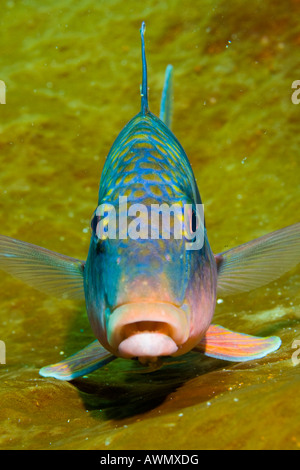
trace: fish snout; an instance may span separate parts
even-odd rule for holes
[[[188,340],[189,336],[189,315],[187,311],[168,303],[146,303],[141,302],[125,304],[115,309],[109,317],[107,328],[107,339],[109,344],[119,357],[128,358],[138,358],[143,362],[147,357],[150,361],[161,356],[169,356],[175,354],[180,346]]]

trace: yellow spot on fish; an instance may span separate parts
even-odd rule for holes
[[[170,177],[167,173],[163,173],[163,179],[168,182],[171,182],[171,178]]]
[[[132,193],[132,189],[130,188],[126,188],[124,192],[123,191],[123,196],[129,197]]]
[[[160,186],[155,185],[151,185],[150,187],[151,191],[155,196],[160,197],[162,196],[162,192],[160,188],[158,187]]]
[[[145,191],[143,190],[137,190],[134,192],[134,196],[138,198],[145,196]]]
[[[134,179],[135,175],[136,174],[133,173],[126,175],[124,179],[123,178],[123,182],[124,184],[128,183]]]
[[[173,197],[173,191],[171,187],[167,185],[165,186],[164,187],[165,191],[169,194],[168,195],[170,198]]]
[[[129,172],[134,170],[135,169],[135,165],[134,163],[130,163],[126,166],[125,171]]]
[[[134,144],[132,148],[134,149],[136,148],[140,148],[144,149],[144,148],[148,149],[152,149],[155,147],[152,144],[144,142],[138,142]]]
[[[158,170],[158,172],[161,168],[160,165],[157,164],[153,162],[154,163],[150,162],[141,162],[139,166],[142,169],[147,169]]]
[[[156,173],[150,173],[152,174],[147,174],[145,177],[145,179],[152,181],[160,182],[161,180],[158,174]]]
[[[165,155],[168,155],[168,151],[167,151],[166,147],[158,143],[157,142],[156,147],[159,151]]]

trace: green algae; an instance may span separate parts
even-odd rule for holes
[[[247,3],[243,1],[148,1],[141,5],[136,2],[75,0],[49,1],[3,1],[0,22],[2,34],[0,61],[0,77],[7,85],[6,105],[0,107],[0,201],[1,233],[83,259],[88,255],[90,217],[96,206],[101,169],[112,142],[129,119],[140,110],[139,87],[141,76],[139,27],[143,19],[147,25],[146,41],[150,94],[150,109],[157,115],[165,68],[168,63],[174,64],[174,131],[190,158],[204,203],[210,242],[215,253],[298,221],[299,183],[299,108],[291,102],[293,80],[299,79],[299,2],[270,0]],[[243,364],[229,364],[192,353],[147,375],[132,361],[119,360],[84,378],[68,384],[39,377],[38,369],[71,354],[94,339],[82,304],[48,298],[1,273],[0,339],[6,342],[7,365],[0,365],[0,449],[250,449],[296,449],[300,447],[299,396],[300,365],[292,365],[293,342],[300,339],[299,271],[295,270],[276,282],[248,294],[227,298],[217,305],[215,322],[233,330],[259,335],[278,334],[284,343],[279,351],[261,360]]]

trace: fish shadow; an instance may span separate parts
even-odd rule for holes
[[[236,368],[238,363],[209,358],[200,353],[193,351],[179,358],[166,358],[160,368],[152,371],[133,360],[117,359],[109,364],[85,377],[78,378],[70,382],[76,387],[86,409],[96,419],[103,421],[112,419],[117,421],[141,415],[156,409],[162,414],[171,409],[164,403],[184,386],[184,392],[175,395],[179,399],[173,400],[172,410],[178,409],[208,401],[211,397],[211,391],[213,386],[212,379],[205,379],[206,374],[217,372],[223,369]],[[85,345],[94,340],[90,335],[91,331],[86,317],[82,313],[75,318],[70,333],[70,339],[74,340],[74,332],[85,328],[86,336]],[[279,333],[283,326],[291,323],[287,320],[267,325],[262,325],[258,335],[265,336]],[[219,392],[227,391],[227,374],[222,375],[222,388]],[[243,363],[242,369],[250,369],[257,366],[251,362]],[[193,382],[194,389],[192,393],[189,392],[189,381]],[[80,337],[79,343],[83,342],[84,338]],[[78,347],[79,336],[76,341]]]
[[[207,358],[200,354],[192,352],[184,356],[184,359],[172,358],[166,359],[163,366],[158,370],[149,372],[136,361],[118,359],[106,368],[89,375],[87,379],[77,379],[71,382],[77,389],[83,401],[85,407],[94,418],[104,420],[121,420],[149,412],[161,406],[170,395],[174,393],[189,381],[213,371],[223,368],[226,362]],[[180,399],[174,407],[180,409],[185,406]],[[199,398],[198,402],[208,397]],[[163,414],[163,406],[159,411]]]
[[[104,420],[120,420],[149,412],[155,409],[164,403],[170,395],[174,393],[190,380],[225,367],[227,362],[205,357],[201,353],[191,352],[179,358],[166,358],[160,368],[153,370],[141,365],[137,360],[129,360],[119,358],[85,377],[78,378],[70,382],[76,388],[85,407],[95,419]],[[78,307],[68,330],[65,348],[69,355],[84,347],[95,339],[88,321],[84,306]],[[178,406],[179,410],[183,405],[179,399]],[[203,400],[208,398],[204,393]]]

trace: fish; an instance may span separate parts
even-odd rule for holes
[[[41,376],[69,381],[90,373],[119,358],[138,361],[149,369],[167,358],[177,358],[194,350],[206,356],[226,361],[241,362],[260,359],[280,348],[282,340],[276,336],[261,337],[233,331],[212,322],[218,296],[224,297],[250,291],[277,279],[300,262],[300,223],[296,223],[221,253],[214,254],[210,246],[205,218],[201,212],[202,202],[194,174],[186,153],[172,131],[173,105],[173,66],[167,65],[161,101],[159,118],[149,110],[147,66],[145,46],[145,22],[140,29],[142,64],[141,109],[125,126],[114,142],[106,158],[100,180],[97,207],[92,215],[90,245],[86,261],[63,255],[29,243],[0,235],[0,268],[33,287],[56,297],[85,300],[87,315],[95,338],[93,342],[64,360],[44,367],[39,372]],[[180,208],[169,219],[169,233],[162,221],[162,208]],[[176,221],[181,222],[182,236],[175,237]],[[153,208],[159,217],[149,219],[148,209]]]

